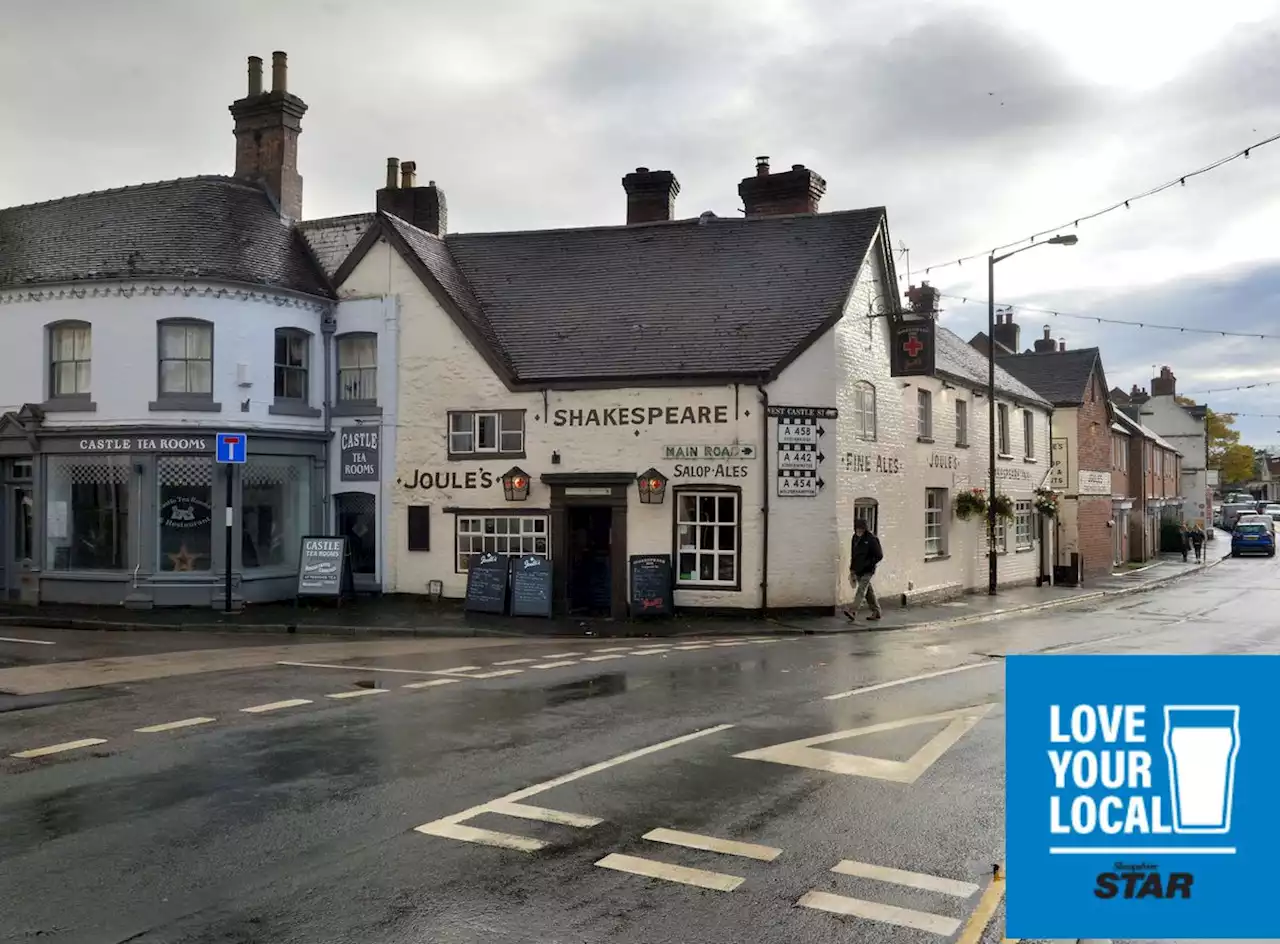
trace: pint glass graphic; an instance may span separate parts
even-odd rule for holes
[[[1173,828],[1176,833],[1225,833],[1230,830],[1235,764],[1240,745],[1239,726],[1239,706],[1168,705],[1164,707],[1165,723],[1164,747],[1168,760],[1172,793]]]

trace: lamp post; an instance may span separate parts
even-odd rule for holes
[[[996,360],[994,328],[995,316],[994,268],[996,264],[1021,252],[1044,245],[1075,245],[1079,238],[1072,234],[1052,237],[1043,242],[1031,244],[1000,255],[990,254],[988,269],[988,387],[987,391],[989,419],[989,485],[987,522],[989,577],[988,595],[996,595],[998,580],[998,558],[995,541],[997,515],[995,505],[997,494],[996,474],[997,440],[997,415],[995,373]]]

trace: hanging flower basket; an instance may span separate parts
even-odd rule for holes
[[[973,517],[981,517],[986,515],[988,505],[984,490],[979,487],[957,492],[953,504],[955,515],[960,520],[968,520]]]
[[[997,517],[1008,520],[1015,518],[1015,508],[1013,500],[1008,495],[997,495],[990,501]]]
[[[1051,518],[1056,517],[1059,511],[1059,497],[1057,493],[1048,489],[1035,489],[1034,508],[1042,515]]]

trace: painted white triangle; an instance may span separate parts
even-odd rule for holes
[[[912,717],[779,744],[734,755],[738,758],[751,759],[802,767],[846,775],[868,777],[902,783],[913,783],[949,749],[980,721],[996,705],[992,703],[923,716]],[[939,721],[949,721],[948,725],[905,761],[901,761],[820,749],[814,745]]]

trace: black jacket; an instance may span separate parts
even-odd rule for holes
[[[851,542],[851,570],[855,576],[874,575],[876,570],[876,566],[883,558],[881,544],[875,535],[868,531],[859,538],[856,531]]]

